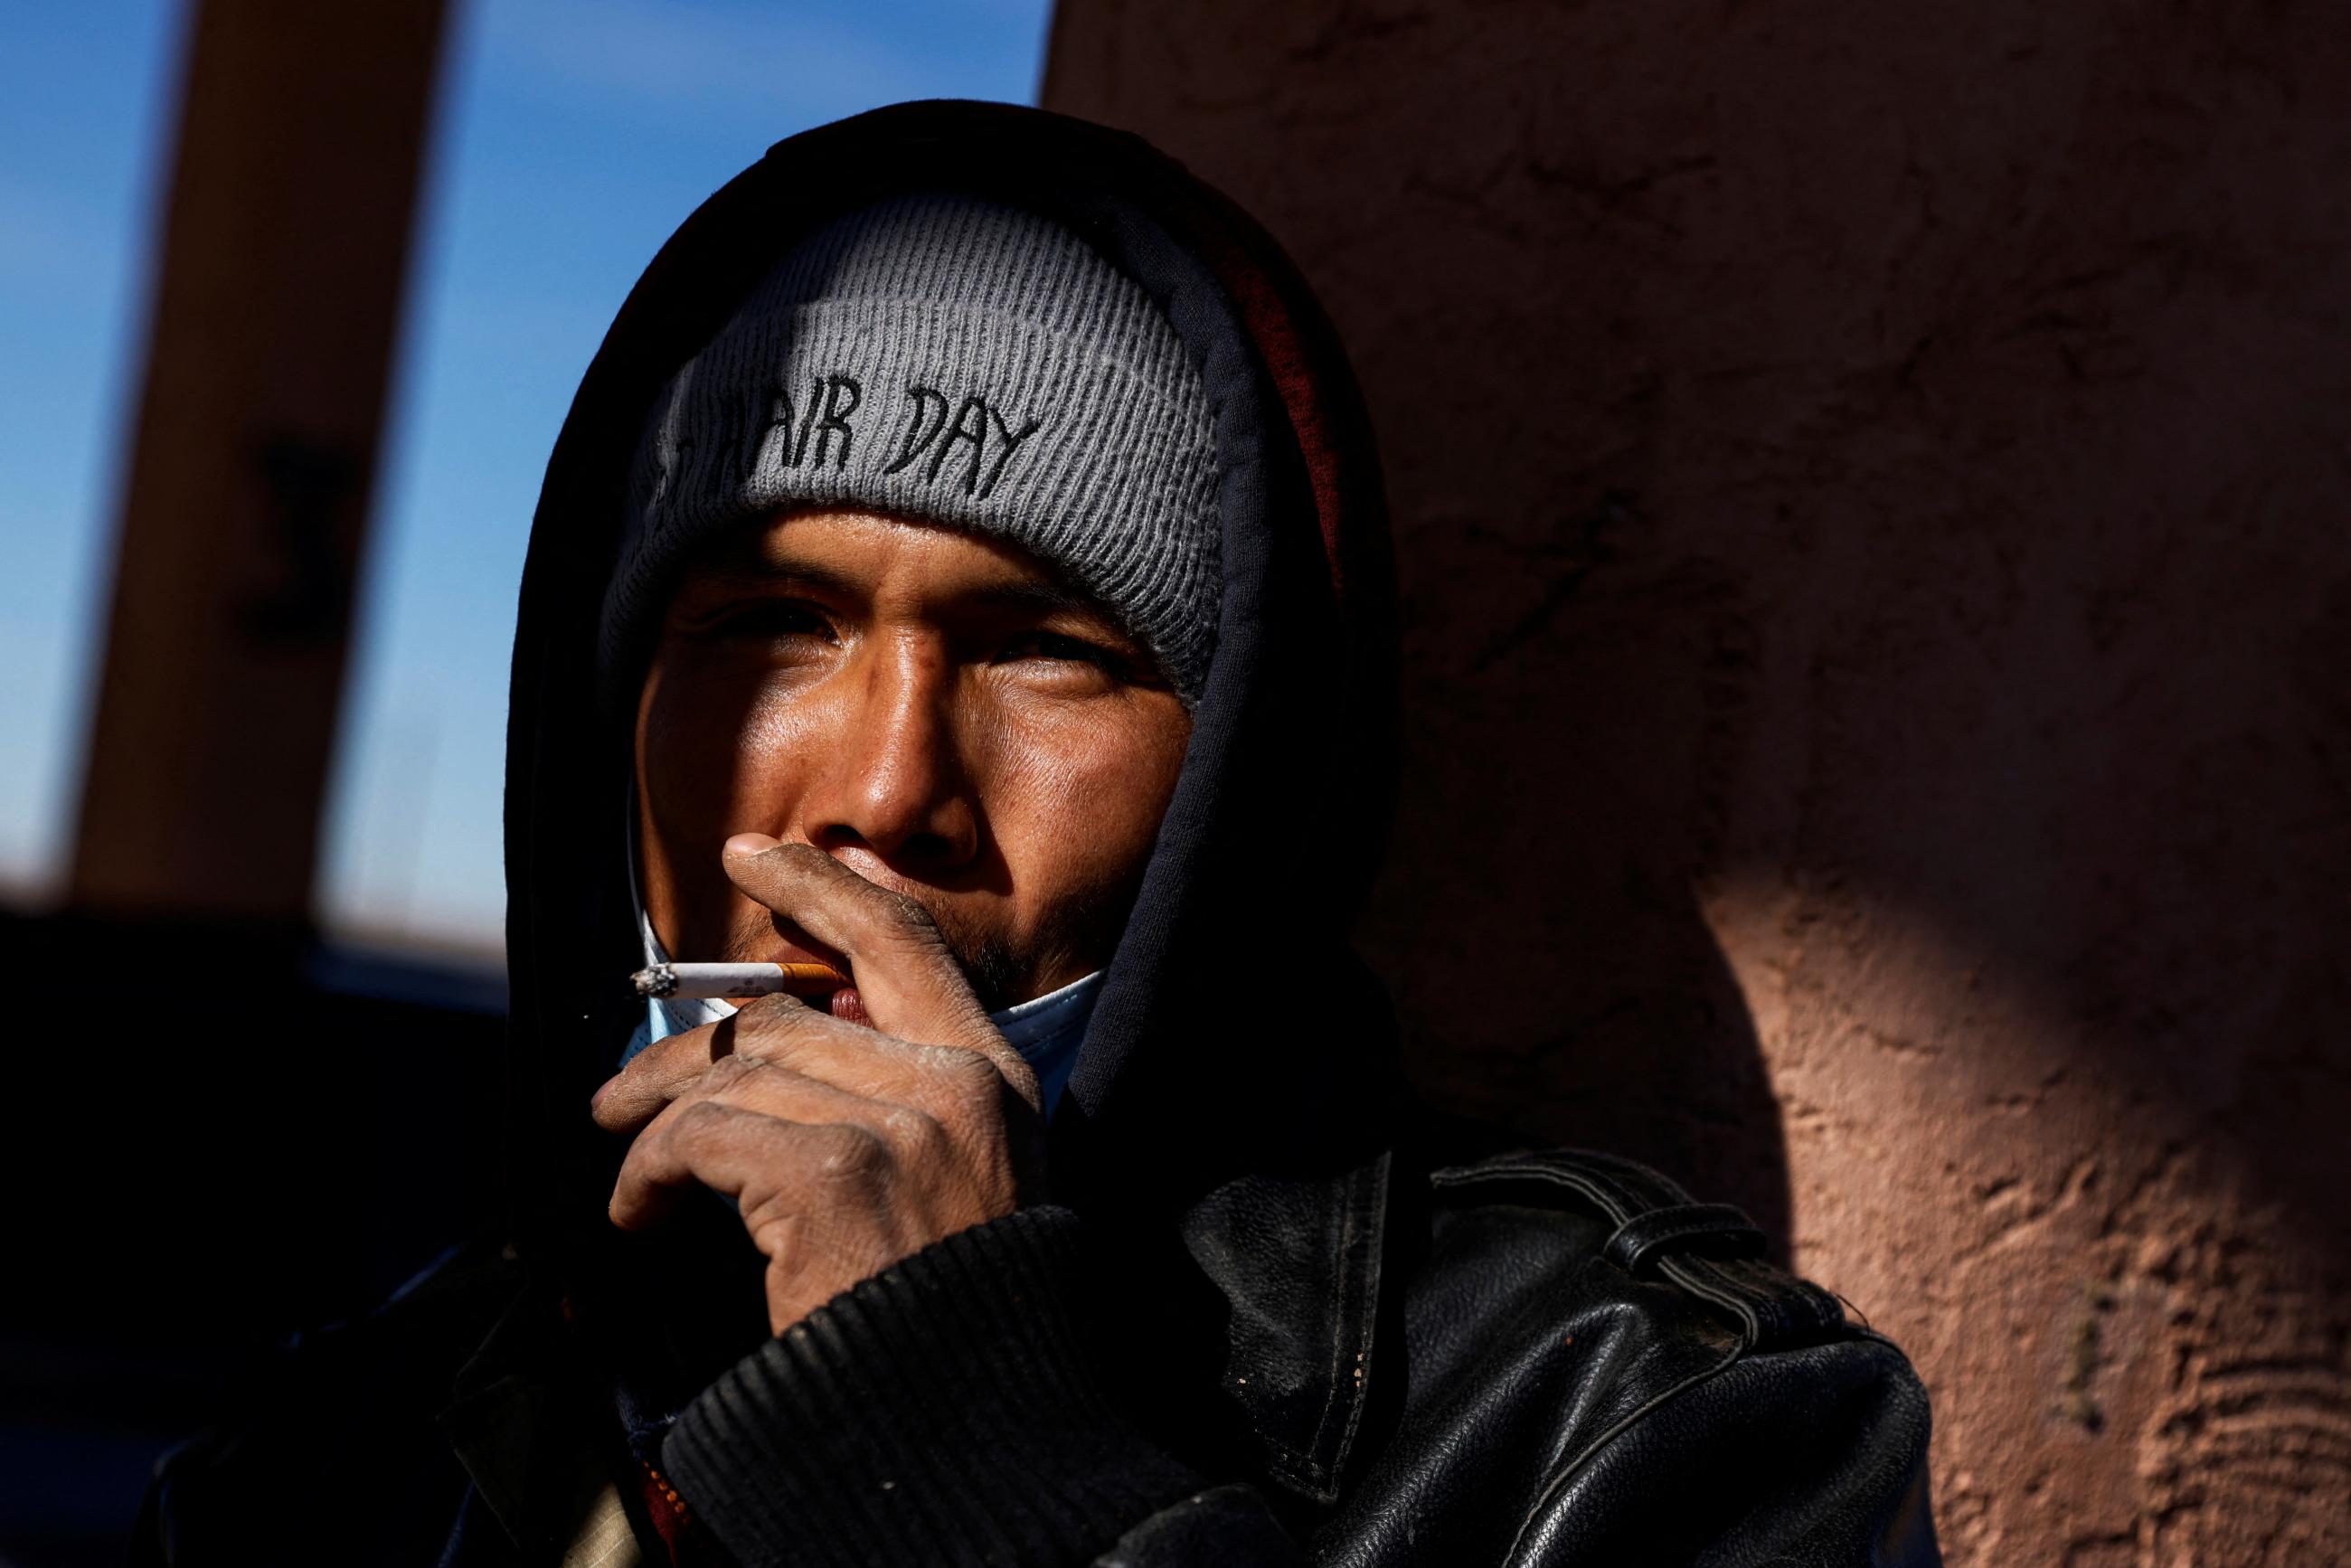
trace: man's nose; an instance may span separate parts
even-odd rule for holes
[[[952,871],[977,854],[980,816],[956,724],[956,666],[935,644],[910,642],[875,647],[862,664],[862,678],[845,683],[847,702],[833,730],[831,756],[816,760],[819,782],[805,804],[804,831],[811,843],[832,853],[853,846],[868,849],[893,869],[912,875]]]

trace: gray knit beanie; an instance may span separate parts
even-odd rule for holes
[[[935,520],[1025,547],[1110,611],[1156,655],[1187,704],[1200,694],[1217,629],[1219,588],[1216,462],[1204,384],[1163,313],[1140,287],[1068,229],[1034,214],[960,195],[924,193],[888,199],[833,221],[794,246],[712,340],[674,376],[655,402],[632,467],[630,516],[602,615],[608,668],[656,624],[670,574],[687,551],[725,526],[799,503],[849,505]]]

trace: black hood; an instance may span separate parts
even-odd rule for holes
[[[511,998],[508,1156],[515,1240],[544,1266],[592,1248],[621,1150],[589,1123],[587,1096],[610,1072],[640,1009],[625,984],[641,951],[622,850],[632,704],[601,699],[594,680],[600,608],[621,537],[628,465],[653,398],[799,236],[839,213],[904,189],[958,190],[1046,214],[1084,237],[1158,300],[1207,383],[1219,457],[1223,591],[1217,640],[1180,780],[1051,1134],[1054,1200],[1099,1215],[1178,1214],[1238,1174],[1328,1174],[1377,1145],[1394,1052],[1382,989],[1350,958],[1344,935],[1376,868],[1392,779],[1392,597],[1382,486],[1358,393],[1327,321],[1274,243],[1234,205],[1137,138],[1042,111],[994,104],[929,101],[885,109],[786,140],[705,203],[665,245],[632,290],[584,377],[549,461],[525,567],[512,674],[505,806]]]

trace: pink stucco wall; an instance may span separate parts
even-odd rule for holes
[[[1713,4],[1061,0],[1046,102],[1145,132],[1259,212],[1323,292],[1366,380],[1397,503],[1409,749],[1393,862],[1364,940],[1402,971],[1416,1079],[1434,1099],[1548,1134],[1631,1149],[1782,1227],[1796,1261],[1909,1347],[1937,1397],[1936,1504],[1956,1563],[2224,1564],[2351,1561],[2351,26],[2323,0]]]

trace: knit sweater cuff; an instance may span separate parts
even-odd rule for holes
[[[1040,1207],[947,1237],[845,1292],[737,1364],[687,1406],[664,1444],[664,1464],[691,1507],[741,1563],[1079,1563],[1101,1552],[1140,1519],[1203,1484],[1112,1410],[1074,1313],[1081,1267],[1080,1220],[1067,1209]]]

